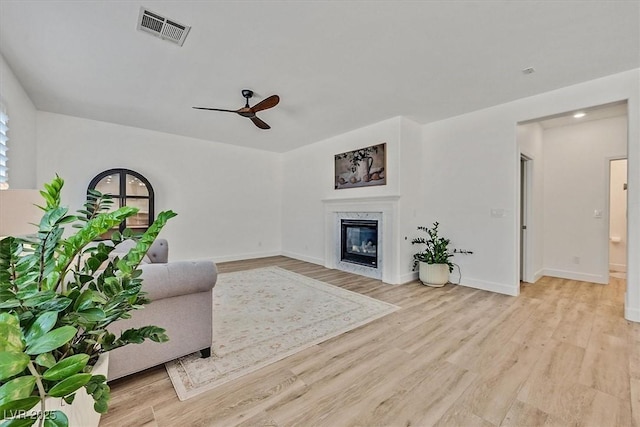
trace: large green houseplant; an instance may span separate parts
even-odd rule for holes
[[[449,259],[454,255],[449,249],[450,240],[440,236],[438,231],[439,223],[435,221],[432,228],[421,226],[417,227],[418,231],[422,231],[426,233],[428,237],[418,237],[413,239],[411,243],[414,244],[424,245],[422,250],[413,255],[414,263],[413,268],[419,267],[419,277],[421,282],[426,285],[434,287],[442,287],[449,281],[449,275],[453,270],[453,264]]]
[[[9,237],[0,240],[0,408],[4,421],[1,426],[29,426],[34,424],[59,427],[68,425],[68,418],[63,412],[46,410],[49,398],[62,398],[71,405],[77,391],[83,387],[95,401],[94,410],[100,413],[108,411],[109,389],[104,375],[92,375],[91,368],[101,353],[132,343],[140,343],[147,339],[162,343],[168,339],[163,329],[154,326],[125,330],[118,337],[106,329],[114,321],[130,317],[130,312],[149,302],[141,291],[141,272],[137,267],[167,221],[176,214],[170,211],[162,212],[143,235],[134,236],[129,232],[112,234],[111,244],[95,243],[98,238],[137,212],[137,208],[125,207],[109,212],[110,198],[97,192],[90,192],[85,208],[77,216],[69,214],[66,207],[61,206],[60,194],[64,183],[58,176],[41,191],[45,204],[41,208],[44,212],[35,235],[23,238]],[[110,257],[113,246],[126,238],[133,238],[138,244],[123,257]],[[78,230],[65,237],[66,225],[74,225]]]

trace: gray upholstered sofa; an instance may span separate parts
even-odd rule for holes
[[[204,358],[209,356],[212,339],[212,291],[217,279],[216,265],[211,261],[182,261],[168,262],[168,242],[163,239],[157,239],[151,247],[140,267],[142,271],[143,288],[151,302],[142,309],[133,311],[131,319],[120,320],[110,325],[109,330],[118,336],[121,331],[131,328],[153,325],[165,328],[170,340],[164,343],[156,343],[148,340],[141,344],[132,344],[110,351],[108,380],[113,380],[200,350]],[[127,251],[135,244],[131,241],[125,241],[117,246],[111,254],[115,255]]]

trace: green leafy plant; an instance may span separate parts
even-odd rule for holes
[[[103,375],[91,375],[91,369],[101,353],[132,343],[140,343],[147,339],[158,342],[168,341],[164,329],[154,326],[125,330],[118,337],[106,329],[114,321],[131,317],[130,311],[142,308],[149,301],[141,291],[142,279],[138,265],[166,222],[176,214],[171,211],[162,212],[144,234],[136,236],[129,230],[111,235],[111,244],[95,243],[98,238],[137,212],[137,208],[125,207],[110,212],[110,197],[94,191],[88,194],[87,202],[77,216],[68,214],[68,208],[60,205],[60,196],[64,181],[57,175],[41,192],[45,202],[43,215],[35,235],[23,238],[9,237],[0,240],[0,410],[5,421],[1,426],[29,426],[34,424],[60,427],[69,425],[66,415],[59,411],[47,411],[45,398],[61,398],[72,404],[76,392],[82,387],[94,398],[94,410],[103,414],[108,410],[109,388]],[[110,253],[116,244],[127,238],[135,239],[137,245],[121,257],[111,257]],[[79,229],[68,237],[64,237],[65,225],[72,225]]]
[[[413,255],[414,262],[413,269],[415,270],[419,262],[424,262],[428,264],[447,264],[449,268],[449,272],[452,272],[454,264],[449,260],[453,255],[448,248],[451,240],[438,236],[438,229],[439,223],[435,221],[432,228],[421,226],[417,227],[418,231],[424,231],[428,237],[419,237],[415,238],[410,242],[413,244],[425,245],[423,250]]]

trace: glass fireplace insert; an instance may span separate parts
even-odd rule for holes
[[[341,219],[341,260],[374,268],[377,268],[378,252],[377,254],[378,240],[378,220],[363,220]]]

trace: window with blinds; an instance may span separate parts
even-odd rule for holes
[[[7,147],[8,139],[8,124],[9,118],[3,105],[0,105],[0,190],[4,190],[9,188],[9,182],[7,162],[8,162],[8,145]]]

